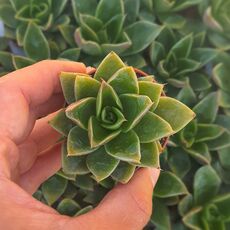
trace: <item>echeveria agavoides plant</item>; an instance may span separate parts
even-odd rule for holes
[[[128,182],[137,167],[159,167],[159,155],[162,150],[161,139],[169,136],[177,132],[193,119],[195,115],[193,111],[180,102],[163,94],[163,85],[155,82],[151,76],[138,78],[133,67],[125,65],[119,57],[113,51],[106,56],[97,69],[94,76],[86,74],[61,72],[60,79],[66,102],[66,107],[60,111],[50,123],[58,131],[65,137],[62,150],[62,162],[63,172],[69,174],[86,174],[93,175],[96,180],[100,181],[111,176],[116,181],[124,183]]]

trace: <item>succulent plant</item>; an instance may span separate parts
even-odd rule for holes
[[[138,80],[133,67],[126,66],[116,54],[113,52],[106,56],[97,69],[93,78],[89,75],[74,73],[62,73],[60,78],[67,105],[50,123],[53,127],[65,136],[67,140],[64,142],[62,152],[62,163],[63,171],[70,174],[84,174],[91,173],[98,182],[110,176],[116,180],[124,183],[128,182],[133,174],[136,167],[159,167],[159,154],[161,150],[160,142],[162,138],[167,137],[177,132],[193,119],[194,113],[186,106],[173,98],[162,96],[163,85],[154,82],[151,76],[141,78]]]
[[[151,63],[156,70],[157,68],[156,76],[167,81],[167,82],[175,87],[181,87],[181,85],[184,85],[187,76],[191,74],[195,75],[194,72],[199,70],[212,60],[216,55],[216,50],[209,48],[200,47],[200,42],[202,45],[202,39],[199,34],[195,36],[191,34],[184,36],[179,35],[167,27],[160,35],[157,40],[152,43],[150,49],[150,55]],[[167,45],[164,44],[168,41]]]
[[[193,187],[194,195],[189,194],[182,199],[179,205],[179,211],[183,219],[184,224],[191,229],[224,229],[228,229],[227,225],[230,221],[230,194],[228,193],[217,195],[220,188],[221,183],[220,179],[214,170],[211,166],[203,166],[195,172]]]
[[[222,49],[223,50],[229,50],[230,48],[230,13],[229,15],[230,9],[230,1],[228,0],[206,0],[201,3],[200,9],[203,15],[203,20],[204,22],[210,29],[209,39],[212,44],[218,48]]]
[[[125,8],[123,0],[110,0],[112,1],[100,0],[98,4],[97,1],[91,1],[91,4],[85,4],[85,1],[81,0],[73,0],[72,3],[73,8],[76,19],[79,25],[75,32],[75,40],[79,47],[87,54],[95,56],[103,56],[111,51],[114,51],[119,54],[126,55],[131,55],[136,54],[143,50],[157,37],[161,30],[161,27],[153,23],[143,20],[135,22],[128,26],[124,26],[126,15],[124,10]],[[70,30],[69,27],[61,29],[64,31]],[[65,36],[69,41],[71,38],[67,37],[65,32]],[[145,36],[145,40],[141,39]]]

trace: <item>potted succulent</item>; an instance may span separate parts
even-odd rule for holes
[[[77,180],[78,175],[83,175],[85,174],[99,182],[109,177],[118,182],[127,183],[132,176],[136,168],[141,167],[159,167],[159,156],[165,144],[166,138],[182,129],[188,123],[193,119],[195,115],[193,111],[180,102],[172,98],[165,96],[163,92],[163,85],[155,82],[152,76],[141,76],[142,72],[124,64],[120,58],[113,52],[112,52],[105,57],[95,72],[92,68],[88,74],[70,73],[61,73],[60,78],[61,83],[66,102],[66,105],[49,123],[59,132],[63,135],[62,160],[62,169],[64,173],[75,175]]]

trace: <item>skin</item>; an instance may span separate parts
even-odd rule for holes
[[[106,196],[98,206],[93,210],[86,214],[73,218],[58,214],[55,210],[43,204],[36,200],[31,196],[39,186],[43,182],[57,171],[61,167],[60,150],[60,145],[54,145],[60,135],[47,124],[55,111],[59,110],[62,106],[64,101],[58,76],[61,71],[78,72],[86,73],[86,67],[82,63],[59,61],[50,61],[46,60],[23,69],[18,70],[0,78],[0,208],[1,212],[0,219],[0,229],[11,230],[58,230],[69,229],[67,230],[81,229],[85,230],[98,229],[102,230],[105,229],[139,230],[143,228],[149,220],[152,210],[152,192],[159,175],[159,170],[155,169],[142,169],[137,171],[129,183],[125,185],[118,185],[110,192]]]

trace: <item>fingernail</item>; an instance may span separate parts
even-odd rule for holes
[[[151,168],[153,169],[150,169],[150,173],[151,179],[153,186],[154,187],[159,177],[160,171],[160,169],[155,168]]]

